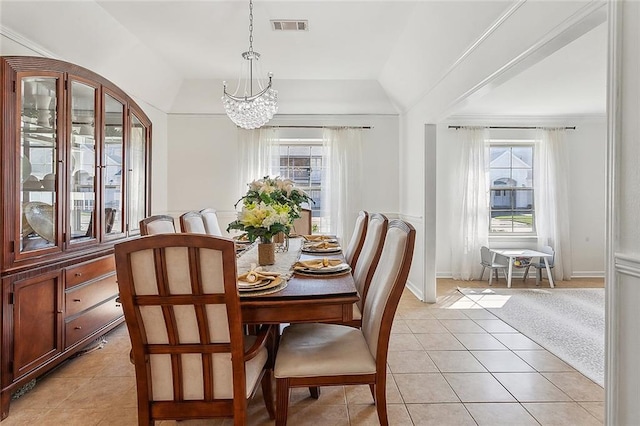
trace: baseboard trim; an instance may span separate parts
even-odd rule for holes
[[[425,302],[424,296],[422,293],[421,289],[417,286],[411,281],[407,280],[405,287],[415,295],[421,302]]]

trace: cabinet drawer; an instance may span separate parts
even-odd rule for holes
[[[73,266],[65,269],[65,287],[69,288],[82,283],[86,282],[115,271],[115,260],[113,255],[109,255]]]
[[[117,275],[113,274],[87,284],[74,287],[65,291],[65,316],[69,317],[100,303],[117,295],[119,291],[116,276]]]
[[[65,324],[65,337],[66,341],[65,348],[69,347],[116,319],[123,315],[121,304],[116,302],[114,298],[90,310]]]

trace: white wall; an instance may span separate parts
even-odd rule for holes
[[[567,130],[566,135],[567,150],[569,154],[568,185],[572,250],[571,257],[574,277],[604,277],[605,244],[604,240],[605,224],[605,170],[606,124],[605,117],[555,119],[551,124],[547,118],[542,117],[536,120],[532,118],[518,124],[532,126],[553,125],[576,126],[576,130]],[[450,222],[452,197],[456,197],[451,188],[454,181],[453,170],[461,154],[456,131],[448,128],[448,124],[475,124],[468,121],[442,123],[438,128],[437,165],[437,252],[436,256],[437,272],[438,277],[451,277],[451,258],[450,231],[455,224]],[[536,247],[537,241],[534,237],[490,237],[490,245],[494,247]],[[491,130],[491,137],[503,138],[516,137],[534,138],[536,131],[503,131]],[[496,117],[493,121],[488,116],[482,119],[482,125],[501,125],[504,117]]]
[[[234,217],[234,205],[242,194],[238,194],[237,189],[240,185],[236,171],[238,163],[237,132],[235,125],[224,115],[182,114],[170,114],[168,122],[168,156],[169,160],[167,189],[168,195],[167,213],[178,216],[186,211],[211,207],[217,209],[221,227],[225,227]],[[372,126],[364,132],[364,156],[362,160],[365,184],[362,188],[363,209],[373,212],[381,212],[396,215],[399,210],[399,173],[398,142],[399,128],[397,115],[347,115],[341,116],[315,115],[293,116],[279,115],[268,124],[294,126]]]

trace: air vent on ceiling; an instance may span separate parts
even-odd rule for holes
[[[280,31],[308,31],[308,20],[270,20],[273,30]]]

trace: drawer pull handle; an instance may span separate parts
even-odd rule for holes
[[[75,275],[77,277],[79,277],[83,274],[80,272],[76,272]]]
[[[74,302],[81,302],[81,299],[73,299]]]
[[[80,326],[75,326],[74,329],[79,330],[83,328]]]
[[[117,309],[118,308],[122,306],[120,304],[116,304]]]
[[[64,312],[62,310],[58,310],[57,313],[61,313],[60,314]]]

